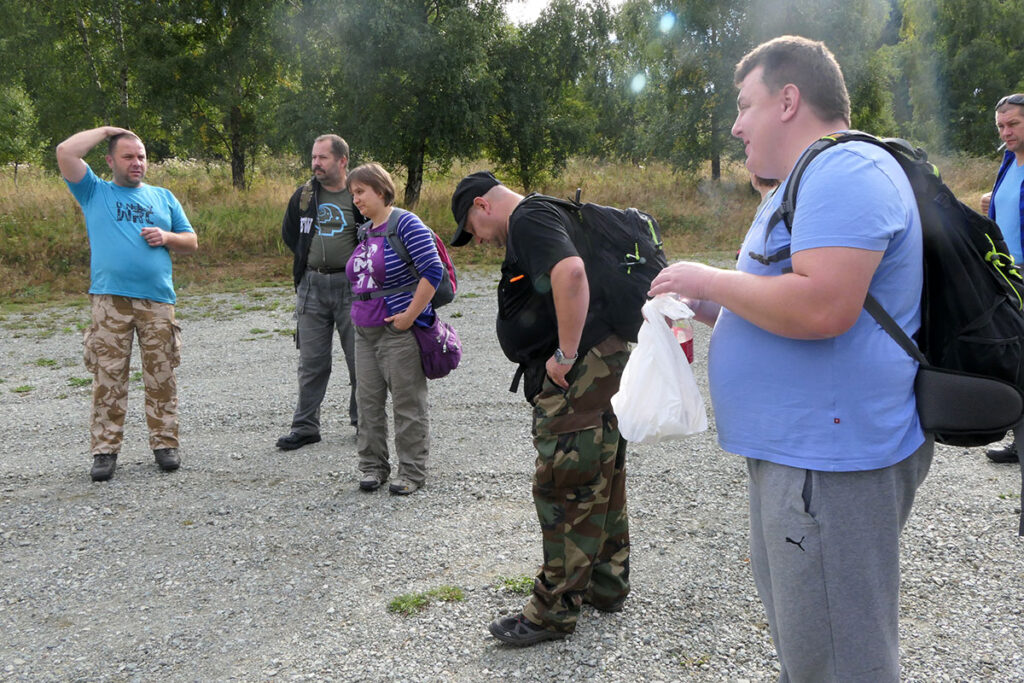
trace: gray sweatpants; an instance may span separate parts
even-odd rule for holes
[[[789,467],[755,459],[747,459],[750,499],[750,556],[756,587],[764,605],[781,667],[780,682],[898,682],[899,536],[908,518],[917,488],[929,472],[934,443],[929,437],[915,453],[895,465],[877,470],[850,472],[822,472]]]
[[[307,270],[297,289],[296,315],[297,321],[297,343],[300,354],[298,370],[298,399],[290,430],[301,435],[319,434],[320,428],[320,407],[325,395],[332,368],[332,339],[336,329],[347,364],[350,387],[349,422],[354,425],[357,420],[354,333],[350,313],[352,297],[350,284],[344,272],[325,274]]]
[[[395,443],[398,459],[398,476],[422,487],[425,480],[430,443],[427,383],[422,367],[418,343],[412,330],[400,331],[389,324],[383,327],[356,327],[356,353],[357,395],[360,411],[357,445],[360,472],[364,474],[382,474],[385,480],[390,474],[386,401],[390,391],[394,415]]]

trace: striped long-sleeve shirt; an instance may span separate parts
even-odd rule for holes
[[[406,247],[421,278],[426,278],[435,288],[439,284],[443,273],[433,234],[417,215],[404,210],[397,220],[396,230],[398,236]],[[397,253],[385,242],[384,250],[385,268],[385,280],[381,288],[385,290],[418,283],[418,279]],[[393,315],[406,309],[412,301],[413,292],[398,292],[384,297],[389,315]],[[416,323],[428,328],[434,319],[433,307],[429,304],[418,317]]]

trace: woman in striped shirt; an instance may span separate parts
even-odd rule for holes
[[[362,490],[374,491],[387,481],[391,473],[385,405],[389,391],[392,397],[398,472],[388,488],[393,494],[408,495],[423,486],[430,448],[427,383],[421,364],[419,347],[411,326],[431,327],[435,314],[430,303],[443,271],[432,233],[415,214],[394,207],[395,186],[388,172],[375,162],[360,166],[348,174],[347,185],[357,209],[370,221],[359,229],[359,242],[345,269],[353,289],[352,319],[355,326],[356,378],[358,413],[357,446]],[[390,245],[386,236],[389,223],[396,226],[397,235],[413,260],[414,269],[409,267]]]

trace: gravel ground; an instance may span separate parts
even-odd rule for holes
[[[186,341],[179,373],[183,467],[176,473],[160,473],[148,451],[140,379],[133,379],[124,448],[113,481],[93,484],[88,478],[88,376],[81,363],[80,328],[89,320],[86,307],[64,307],[0,319],[0,560],[0,678],[7,680],[539,680],[766,681],[776,676],[777,664],[747,564],[745,478],[742,461],[719,450],[713,431],[669,444],[630,447],[628,490],[632,527],[632,594],[623,613],[603,614],[586,607],[573,637],[521,650],[500,646],[485,630],[491,618],[519,609],[524,598],[507,587],[505,579],[531,576],[540,562],[540,537],[529,493],[533,459],[526,402],[506,390],[512,374],[493,337],[495,274],[463,273],[462,297],[445,310],[465,342],[464,363],[451,377],[431,382],[433,457],[427,487],[408,498],[358,492],[353,430],[346,424],[347,381],[336,376],[324,405],[323,442],[288,454],[274,449],[275,438],[287,431],[296,393],[290,287],[227,295],[182,295],[177,306]],[[1020,485],[1016,467],[989,464],[981,451],[940,447],[903,539],[902,649],[904,678],[911,681],[1024,680],[1024,542],[1015,535]],[[462,589],[464,601],[438,601],[407,617],[387,609],[393,598],[449,587]],[[705,387],[706,330],[696,337],[698,379]]]

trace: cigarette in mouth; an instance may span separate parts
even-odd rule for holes
[[[997,148],[997,152],[1002,151],[1004,150],[1006,146],[1006,142],[1004,142],[998,147]]]

